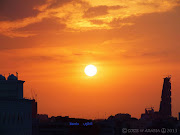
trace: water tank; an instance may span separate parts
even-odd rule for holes
[[[6,78],[2,75],[0,73],[0,80],[6,80]]]
[[[15,74],[10,74],[12,75],[9,75],[7,80],[18,80],[16,76],[13,75]]]

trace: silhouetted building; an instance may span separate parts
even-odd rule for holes
[[[4,76],[0,75],[0,98],[11,99],[23,99],[23,84],[25,81],[18,80],[17,77],[12,74],[8,76],[7,81],[6,78]]]
[[[96,122],[96,124],[98,128],[99,132],[98,130],[98,135],[114,135],[115,133],[115,126],[116,126],[113,118],[113,120],[111,119],[110,121],[110,119],[106,120],[101,120]]]
[[[39,123],[39,135],[96,135],[96,130],[98,130],[96,126],[94,126],[94,124],[92,120],[81,119],[75,118],[70,118],[66,116],[64,117],[59,116],[55,117],[47,118],[47,115],[38,115]]]
[[[23,96],[23,84],[25,81],[18,80],[18,78],[12,74],[8,76],[7,81],[6,78],[4,76],[0,75],[0,135],[32,135],[33,133],[33,125],[34,121],[32,120],[36,119],[37,111],[37,102],[35,102],[35,100],[24,99]]]
[[[160,107],[159,111],[160,115],[164,115],[162,116],[167,117],[171,116],[171,84],[170,79],[171,79],[170,77],[166,77],[165,79],[164,77],[164,82],[162,92],[161,98]]]
[[[172,133],[177,134],[180,128],[180,123],[176,118],[172,117],[171,116],[171,107],[169,104],[171,103],[170,98],[171,98],[170,89],[170,77],[164,78],[164,81],[162,93],[162,99],[160,107],[160,111],[154,111],[153,107],[145,109],[145,113],[141,114],[141,119],[137,119],[130,116],[132,115],[125,113],[119,113],[114,116],[111,115],[108,119],[94,120],[78,119],[74,118],[70,118],[67,116],[64,117],[60,116],[48,118],[48,115],[44,115],[40,114],[38,115],[39,123],[39,135],[124,135],[122,134],[131,135],[135,135],[133,134],[142,135],[150,135],[152,134],[161,135],[161,130],[165,128],[168,129],[168,128],[172,129],[170,133],[162,133],[168,135]]]
[[[155,110],[151,107],[152,108],[147,108],[145,109],[145,113],[141,115],[141,120],[154,120],[163,119],[167,119],[171,118],[171,84],[170,79],[171,79],[170,77],[166,77],[165,79],[164,77],[164,80],[162,92],[160,106],[159,112],[157,111],[153,111]]]
[[[154,111],[153,107],[149,108],[145,108],[145,113],[141,114],[141,120],[155,120],[163,118],[161,116],[161,114],[160,116],[158,111]]]

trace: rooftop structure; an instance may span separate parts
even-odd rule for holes
[[[145,109],[145,113],[141,115],[141,119],[149,120],[158,119],[167,119],[171,117],[172,116],[171,113],[172,115],[171,108],[171,83],[170,81],[171,77],[167,77],[165,78],[164,79],[164,80],[162,92],[160,105],[159,112],[157,111],[153,111],[155,110],[151,107],[152,108],[147,108]]]
[[[25,81],[18,80],[17,76],[15,76],[12,74],[8,76],[7,81],[6,78],[2,75],[0,75],[0,98],[7,98],[5,99],[9,98],[18,99],[23,99],[23,84]]]
[[[35,100],[31,100],[23,98],[23,85],[25,81],[19,80],[18,79],[17,74],[16,76],[12,74],[8,76],[7,79],[2,75],[0,75],[0,134],[9,135],[33,135],[33,122],[36,118],[37,112],[37,103]]]

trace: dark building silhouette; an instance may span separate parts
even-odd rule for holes
[[[44,115],[38,115],[39,123],[39,135],[98,135],[98,128],[95,124],[94,126],[94,122],[91,120],[76,118],[70,118],[67,116],[64,117],[60,116],[48,118],[48,115]]]
[[[40,114],[38,116],[39,124],[38,128],[39,132],[39,135],[168,135],[175,134],[180,135],[179,130],[180,132],[180,121],[177,121],[177,118],[171,116],[171,88],[170,77],[166,77],[165,79],[164,77],[164,82],[162,92],[160,107],[159,111],[154,111],[153,107],[145,109],[145,113],[142,114],[140,119],[134,118],[129,114],[119,113],[113,116],[112,115],[107,119],[95,120],[91,120],[74,118],[70,118],[67,116],[64,117],[60,116],[48,118],[48,115]]]
[[[164,77],[164,82],[162,92],[161,98],[160,107],[159,111],[160,115],[167,117],[171,116],[172,112],[171,111],[171,84],[170,79],[171,79],[170,77],[166,77],[165,79]]]
[[[135,134],[140,135],[168,135],[175,134],[180,135],[180,121],[177,120],[177,118],[171,116],[171,86],[170,77],[163,78],[164,80],[159,111],[154,111],[153,107],[145,109],[145,113],[142,114],[140,119],[134,118],[129,114],[119,113],[114,116],[111,115],[108,119],[94,120],[89,119],[71,118],[67,116],[64,117],[60,116],[54,117],[49,118],[48,115],[42,114],[37,114],[37,103],[35,100],[25,99],[23,96],[23,83],[26,81],[18,80],[18,75],[14,76],[12,73],[7,79],[2,75],[0,75],[0,135],[124,135],[122,134],[133,135]],[[163,131],[170,128],[169,132]]]
[[[145,114],[144,112],[141,116],[141,119],[147,120],[151,120],[166,119],[173,118],[171,114],[172,114],[171,109],[171,83],[170,81],[171,77],[167,77],[165,78],[164,79],[164,80],[162,92],[160,106],[159,111],[154,111],[153,107],[149,108],[146,108],[145,110]]]
[[[0,75],[0,135],[37,135],[38,132],[37,127],[37,119],[36,121],[37,113],[37,102],[34,100],[27,99],[23,97],[23,85],[25,81],[19,80],[18,81],[18,77],[12,74],[10,75],[9,75],[7,79],[2,75]]]

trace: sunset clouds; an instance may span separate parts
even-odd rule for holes
[[[140,16],[144,14],[151,13],[159,13],[169,11],[179,4],[178,0],[169,1],[169,0],[158,1],[154,0],[143,1],[143,0],[130,1],[124,0],[101,1],[85,0],[79,0],[75,1],[71,0],[66,1],[60,0],[39,0],[31,2],[30,0],[26,1],[18,0],[12,2],[8,0],[1,1],[0,25],[1,26],[0,33],[7,36],[12,37],[26,37],[36,35],[36,31],[20,31],[19,28],[27,27],[32,24],[39,23],[43,22],[45,18],[46,19],[52,18],[56,18],[55,23],[66,26],[66,31],[85,31],[95,29],[107,29],[120,28],[126,25],[133,25],[134,21],[123,22],[124,19],[134,16]]]
[[[32,2],[30,1],[25,2],[20,0],[14,2],[3,0],[5,1],[1,1],[0,26],[0,38],[2,44],[0,48],[4,49],[9,48],[13,49],[20,48],[38,47],[40,46],[61,48],[66,46],[76,48],[81,52],[81,48],[85,50],[91,49],[96,46],[96,51],[104,54],[105,55],[110,55],[108,51],[109,48],[115,49],[111,51],[120,52],[111,54],[111,56],[115,55],[115,57],[131,57],[136,58],[136,56],[148,56],[166,52],[168,47],[168,52],[177,51],[170,47],[172,43],[175,47],[180,48],[176,42],[179,37],[179,25],[180,21],[178,17],[180,10],[178,0],[169,1],[169,0],[158,1],[152,0],[145,1],[141,0],[132,1],[122,0],[105,1],[83,0],[40,0]],[[160,46],[161,50],[156,46]],[[176,56],[176,53],[172,54]]]

